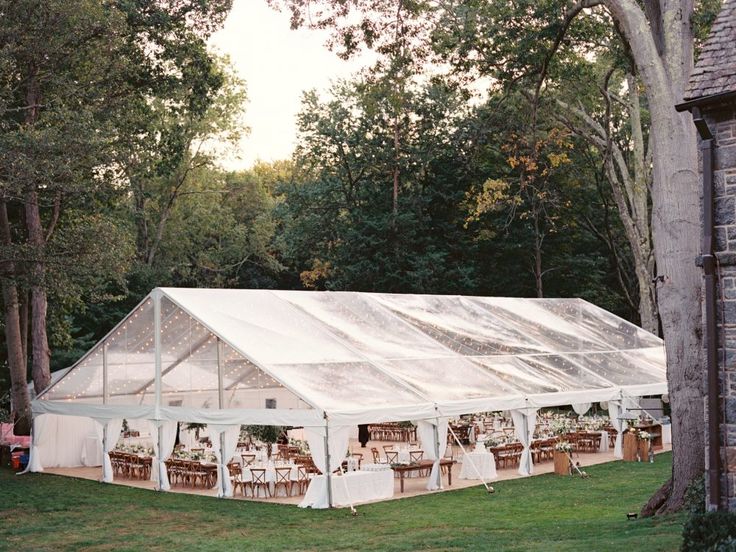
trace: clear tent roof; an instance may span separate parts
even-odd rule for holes
[[[360,422],[418,418],[485,410],[558,405],[666,392],[666,373],[663,342],[659,338],[608,312],[579,299],[537,299],[294,291],[162,288],[155,291],[63,377],[47,389],[36,402],[51,403],[185,408],[192,421],[205,411],[238,410],[244,413],[267,408],[303,412],[306,420],[327,416]],[[153,302],[158,292],[161,298],[161,385],[157,396]]]

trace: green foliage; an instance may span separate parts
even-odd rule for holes
[[[696,515],[705,513],[706,493],[705,476],[696,479],[689,485],[685,495],[685,507],[691,515]]]
[[[275,443],[282,434],[284,430],[281,426],[265,425],[246,425],[241,426],[241,430],[245,431],[255,439],[265,443]]]
[[[702,512],[704,513],[691,514],[685,523],[683,533],[683,541],[681,550],[685,552],[706,551],[733,551],[736,540],[736,514],[729,512]]]

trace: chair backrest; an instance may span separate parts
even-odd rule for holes
[[[418,462],[422,460],[423,458],[424,451],[420,450],[416,450],[414,451],[410,451],[409,455],[412,462]]]
[[[375,463],[380,463],[380,454],[377,448],[373,447],[371,450],[373,457],[374,464]]]
[[[262,468],[251,468],[251,474],[252,482],[256,484],[267,484],[266,477],[266,470]]]
[[[289,482],[291,477],[291,469],[293,468],[287,467],[279,467],[275,468],[276,476],[276,483]]]
[[[298,467],[298,480],[302,481],[306,481],[308,478],[308,472],[307,470],[304,466],[300,465]]]
[[[387,450],[385,453],[386,455],[387,463],[398,463],[398,452],[394,451]]]
[[[250,465],[255,461],[256,455],[252,454],[242,454],[241,457],[243,461],[243,465],[245,466],[249,466]]]
[[[388,451],[393,449],[394,447],[394,445],[383,445],[384,451]]]
[[[238,476],[242,474],[242,469],[240,465],[234,462],[232,462],[227,464],[230,476]]]

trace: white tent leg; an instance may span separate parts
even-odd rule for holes
[[[331,508],[333,507],[333,501],[331,483],[331,471],[329,447],[329,432],[327,424],[325,426],[325,435],[324,439],[325,453],[326,482],[327,486],[328,500],[328,507]]]
[[[463,446],[456,434],[448,424],[448,430],[452,435],[454,439],[462,450],[464,457],[464,461],[468,459],[476,474],[488,492],[489,493],[495,492],[495,489],[491,486],[488,485],[482,475],[473,461],[467,457],[466,451]]]
[[[105,479],[105,466],[106,460],[105,456],[107,455],[108,445],[108,430],[107,423],[105,423],[102,428],[103,430],[102,440],[103,454],[102,478],[102,482],[106,482]]]
[[[163,461],[161,457],[162,452],[163,432],[163,426],[159,424],[157,434],[157,450],[158,454],[156,460],[157,464],[158,482],[158,491],[163,491],[166,490],[162,488],[162,469]]]
[[[229,477],[229,470],[227,467],[224,456],[225,442],[225,432],[223,431],[219,433],[220,447],[220,481],[219,498],[225,498],[226,490],[225,477]]]
[[[438,427],[439,421],[437,418],[436,423],[433,427],[434,439],[434,450],[437,476],[437,488],[441,490],[443,488],[442,483],[441,464],[440,466],[441,459],[439,456],[439,450],[440,448]]]

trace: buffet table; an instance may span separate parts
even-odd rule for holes
[[[331,477],[332,500],[333,506],[348,506],[356,503],[393,498],[394,492],[394,473],[390,468],[377,471],[359,471],[349,472],[342,475],[335,475]],[[323,474],[312,478],[304,498],[298,507],[328,508],[326,488],[326,478]]]

